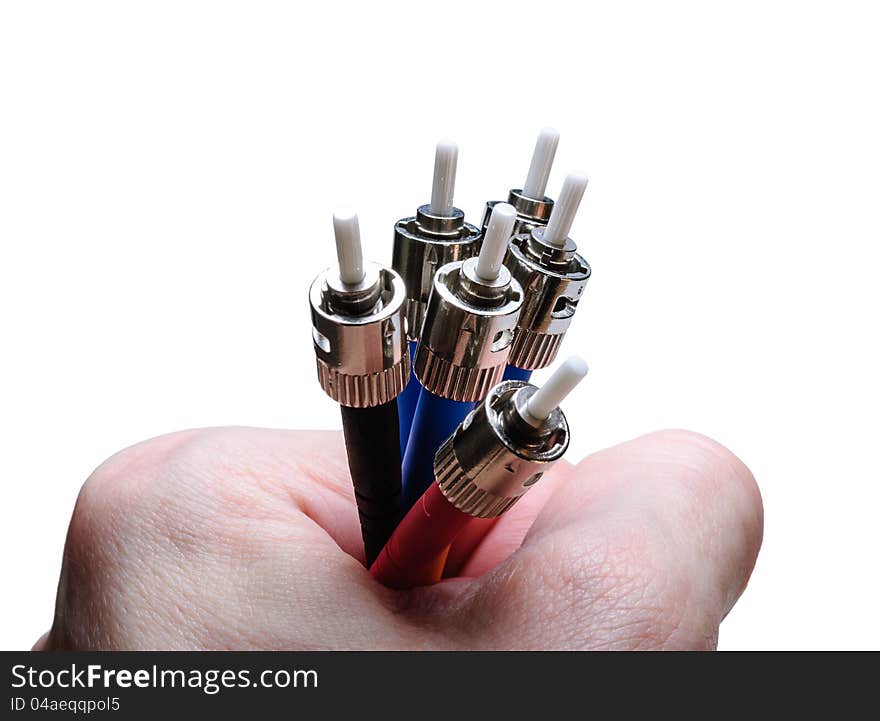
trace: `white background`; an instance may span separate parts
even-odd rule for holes
[[[750,587],[721,630],[721,649],[878,648],[878,406],[880,128],[878,23],[869,2],[606,3],[508,2],[501,3],[7,2],[0,6],[0,555],[3,582],[0,648],[26,648],[49,626],[66,527],[79,486],[101,459],[143,438],[186,427],[229,424],[337,428],[338,411],[316,384],[309,333],[306,285],[333,257],[330,209],[341,204],[358,208],[368,257],[389,262],[392,223],[428,200],[434,144],[447,136],[461,145],[456,203],[475,221],[483,202],[522,184],[537,130],[551,124],[563,133],[548,192],[555,196],[567,170],[583,169],[592,179],[573,232],[595,272],[563,351],[583,353],[593,375],[566,408],[575,432],[571,458],[654,429],[685,426],[714,436],[743,457],[759,481],[766,505],[766,539]]]

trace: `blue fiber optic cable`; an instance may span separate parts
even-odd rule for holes
[[[518,380],[526,382],[529,382],[533,371],[519,368],[515,366],[508,364],[505,369],[503,377],[504,380]]]
[[[475,406],[476,402],[460,402],[437,396],[421,386],[409,440],[403,460],[403,476],[411,480],[405,488],[402,502],[404,508],[409,509],[427,489],[434,477],[433,472],[434,456],[441,445],[455,430]]]
[[[408,383],[397,399],[400,429],[399,433],[401,454],[402,458],[406,449],[412,423],[415,414],[421,388],[412,368],[417,345],[417,341],[409,340],[409,347],[411,367]]]

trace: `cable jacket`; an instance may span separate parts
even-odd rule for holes
[[[409,350],[411,363],[409,380],[404,390],[397,398],[399,418],[400,435],[400,453],[403,458],[407,444],[421,387],[414,373],[414,358],[417,345],[417,341],[409,340]]]
[[[471,523],[466,526],[451,545],[444,564],[442,578],[458,577],[478,548],[488,535],[498,521],[500,517],[492,518],[474,518]]]
[[[370,569],[371,575],[386,586],[397,589],[405,589],[434,583],[439,580],[448,547],[461,530],[471,521],[472,517],[459,510],[446,500],[436,483],[432,483],[428,489],[402,520]]]
[[[529,382],[533,371],[519,368],[511,365],[506,365],[502,380],[519,380]]]
[[[340,406],[348,461],[359,514],[367,566],[372,563],[393,532],[401,513],[400,446],[397,400],[369,408],[357,408]]]
[[[433,466],[434,458],[438,449],[474,407],[475,403],[454,401],[437,396],[422,387],[420,393],[403,462],[403,511],[407,512],[432,484],[434,479]]]

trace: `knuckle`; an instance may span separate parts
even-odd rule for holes
[[[734,512],[749,534],[760,539],[763,527],[763,504],[759,488],[752,472],[738,456],[717,441],[696,432],[684,430],[665,430],[655,435],[667,452],[671,453],[681,472],[675,475],[699,502],[714,506],[721,503]]]
[[[72,529],[96,532],[108,532],[136,521],[144,510],[148,510],[162,493],[163,481],[173,476],[176,467],[186,462],[187,457],[191,456],[202,441],[205,431],[183,431],[162,436],[142,442],[118,452],[99,465],[90,475],[81,488],[73,514]]]
[[[672,519],[674,528],[666,528],[668,538],[678,537],[676,552],[668,554],[670,563],[677,558],[680,566],[669,578],[689,602],[689,606],[704,613],[689,613],[689,638],[716,639],[718,624],[744,590],[759,551],[763,534],[763,507],[759,489],[751,471],[734,453],[719,443],[703,435],[686,431],[666,431],[659,435],[676,458],[677,469],[669,475],[681,486],[684,496],[680,517]],[[689,538],[681,539],[679,528],[690,528]],[[693,587],[693,579],[701,577],[710,581]]]

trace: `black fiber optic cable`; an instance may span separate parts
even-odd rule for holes
[[[340,405],[347,456],[360,519],[367,566],[373,561],[392,533],[399,519],[401,504],[401,458],[397,399],[409,379],[410,361],[406,334],[404,282],[396,272],[381,265],[363,262],[357,215],[334,215],[338,266],[329,268],[316,278],[310,290],[313,341],[319,381],[324,391]]]
[[[371,565],[394,530],[399,520],[401,504],[401,465],[398,409],[396,399],[387,403],[367,408],[340,406],[347,455],[356,498],[365,550],[367,566]]]

